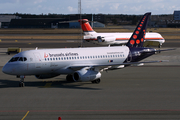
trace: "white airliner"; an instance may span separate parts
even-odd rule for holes
[[[94,31],[90,25],[88,20],[87,19],[83,19],[78,21],[80,24],[84,34],[83,39],[88,42],[92,42],[100,45],[122,45],[127,43],[130,38],[132,34],[133,33],[98,33]],[[165,40],[159,33],[151,32],[150,33],[146,33],[145,38],[146,45],[152,46],[156,46],[161,47],[161,46],[165,41]]]
[[[126,46],[103,47],[85,48],[80,48],[46,49],[40,49],[25,51],[17,54],[10,59],[3,68],[2,71],[7,74],[19,76],[21,78],[19,86],[22,87],[24,86],[24,77],[30,75],[35,75],[39,79],[52,78],[62,74],[66,74],[67,75],[66,79],[69,81],[90,81],[93,83],[100,83],[101,73],[99,72],[106,70],[111,70],[118,69],[132,65],[141,65],[144,63],[159,62],[163,61],[159,61],[139,62],[139,61],[152,55],[156,53],[158,50],[151,48],[145,48],[141,46],[143,46],[144,38],[148,20],[151,14],[152,13],[146,13],[141,20],[127,44]]]

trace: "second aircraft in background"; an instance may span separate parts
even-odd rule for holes
[[[77,22],[80,22],[81,27],[84,33],[83,39],[88,42],[92,42],[100,45],[122,45],[127,43],[130,38],[132,34],[133,33],[126,33],[128,32],[120,33],[98,33],[93,30],[93,29],[90,25],[88,20],[86,19],[82,19]],[[151,32],[150,33],[146,33],[145,37],[145,41],[144,45],[145,47],[150,46],[154,46],[161,47],[161,46],[165,41],[165,40],[159,33]]]

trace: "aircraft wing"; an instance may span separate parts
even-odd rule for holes
[[[143,63],[153,63],[164,62],[168,62],[168,60],[162,60],[158,61],[150,61],[138,62],[134,62],[120,63],[122,64],[116,63],[102,64],[103,65],[95,64],[91,64],[85,65],[87,64],[81,64],[71,65],[66,68],[72,69],[76,71],[77,70],[79,70],[86,67],[88,68],[86,69],[90,68],[88,69],[93,68],[98,68],[99,71],[104,69],[108,70],[115,69],[120,69],[124,67],[124,66],[128,66],[132,65],[137,66],[141,66],[145,64]]]

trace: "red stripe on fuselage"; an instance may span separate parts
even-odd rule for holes
[[[164,38],[145,38],[145,40],[164,40]],[[123,40],[121,41],[125,40],[129,40],[129,38],[116,38],[115,42],[116,41],[120,41]],[[98,40],[96,39],[84,39],[87,40]]]

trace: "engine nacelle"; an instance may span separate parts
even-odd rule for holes
[[[99,43],[102,42],[112,42],[116,40],[116,38],[112,36],[107,36],[103,37],[101,36],[97,36],[97,39]]]
[[[84,68],[80,70],[79,70],[75,72],[74,71],[73,77],[74,81],[92,81],[100,78],[101,77],[101,73],[96,71],[85,68]]]
[[[36,75],[34,76],[38,79],[45,79],[52,78],[60,75],[58,74],[44,74],[42,75]]]

